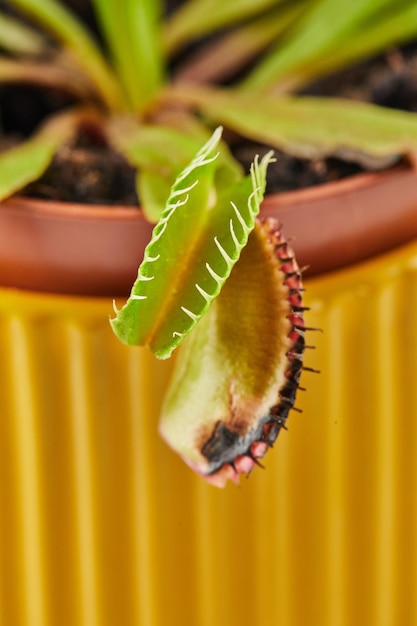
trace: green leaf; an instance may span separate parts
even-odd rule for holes
[[[159,429],[161,434],[170,446],[183,457],[187,463],[217,486],[223,486],[229,477],[236,478],[230,464],[247,451],[268,414],[271,407],[277,403],[280,390],[287,381],[285,374],[288,365],[289,335],[290,331],[288,293],[273,246],[266,238],[262,225],[258,222],[222,291],[196,329],[184,342],[175,364],[174,374],[163,405]],[[220,424],[228,434],[230,441],[219,442],[214,454],[207,455],[207,444]]]
[[[56,0],[11,0],[13,4],[39,23],[47,31],[63,43],[68,51],[76,61],[78,65],[87,75],[106,104],[112,109],[120,110],[124,108],[124,102],[120,87],[112,70],[106,62],[103,55],[93,37],[86,29],[77,17]]]
[[[255,2],[251,0],[236,0],[228,2],[221,0],[189,0],[174,13],[168,20],[165,31],[165,40],[168,51],[172,52],[188,41],[196,38],[223,27],[236,24],[273,6],[285,0],[259,0]]]
[[[413,0],[408,6],[396,5],[395,10],[387,15],[377,16],[369,23],[363,26],[357,36],[350,38],[348,43],[335,47],[330,54],[324,55],[313,64],[303,68],[299,74],[291,76],[291,86],[297,88],[311,80],[352,64],[360,60],[368,58],[377,53],[395,45],[399,45],[416,37],[417,33],[417,3]]]
[[[244,87],[249,90],[264,90],[274,86],[288,79],[291,86],[292,75],[302,73],[304,66],[312,66],[317,60],[330,54],[332,49],[344,44],[346,37],[354,38],[363,23],[371,18],[377,19],[379,13],[392,3],[392,0],[361,0],[357,2],[351,2],[347,8],[345,0],[315,0],[309,4],[307,9],[283,44],[279,42],[276,48],[262,61],[257,65],[244,82]]]
[[[223,124],[242,135],[302,158],[316,158],[334,155],[362,163],[371,168],[385,167],[396,161],[399,156],[415,152],[417,148],[417,116],[412,113],[387,109],[369,104],[339,99],[326,98],[257,96],[236,92],[197,88],[193,87],[187,94],[187,100],[217,123]]]
[[[83,81],[83,76],[73,71],[71,67],[66,67],[60,64],[58,58],[56,63],[50,60],[46,62],[32,62],[20,59],[0,57],[0,83],[25,83],[57,89],[58,88],[66,92],[82,99],[87,98],[91,95],[91,86],[87,81]]]
[[[5,199],[40,177],[49,165],[57,149],[70,139],[75,132],[81,119],[85,116],[85,112],[79,111],[73,111],[57,115],[51,118],[28,140],[10,149],[0,153],[0,201]]]
[[[142,111],[162,84],[163,74],[163,67],[159,23],[161,6],[159,1],[154,0],[98,0],[93,0],[93,4],[103,30],[113,58],[116,69],[133,110]]]
[[[23,24],[19,21],[7,15],[0,13],[0,47],[4,49],[17,54],[32,55],[40,55],[49,47],[44,37],[29,27]]]
[[[254,163],[251,177],[246,177],[231,189],[217,196],[214,182],[217,155],[215,151],[220,140],[221,128],[217,130],[190,164],[178,177],[174,185],[165,210],[154,229],[152,239],[147,248],[129,299],[111,322],[114,331],[120,340],[130,345],[149,345],[158,358],[167,358],[199,321],[221,289],[247,240],[258,212],[265,188],[266,170],[272,155],[267,155],[260,164]]]
[[[303,4],[298,2],[292,3],[286,2],[249,22],[239,26],[208,43],[192,55],[185,55],[185,59],[179,65],[175,72],[175,80],[188,81],[200,83],[212,83],[225,80],[236,75],[239,70],[244,69],[267,48],[292,24],[303,8]]]

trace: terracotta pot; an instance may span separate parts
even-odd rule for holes
[[[0,285],[48,292],[100,296],[127,295],[135,278],[144,247],[151,236],[151,227],[137,210],[123,207],[87,206],[14,198],[3,203],[0,214]],[[382,174],[364,174],[340,181],[304,190],[268,196],[262,207],[263,214],[277,216],[283,225],[286,236],[292,240],[300,265],[309,265],[308,277],[352,264],[393,248],[417,237],[417,177],[411,168],[400,167]]]
[[[307,323],[325,330],[308,336],[318,349],[307,352],[307,365],[322,371],[320,376],[305,371],[302,384],[309,389],[296,401],[304,414],[291,414],[288,433],[281,433],[274,450],[265,457],[266,472],[257,468],[242,486],[217,490],[194,474],[157,436],[158,415],[172,362],[157,362],[146,349],[125,347],[113,336],[107,319],[112,312],[111,296],[128,292],[150,230],[138,212],[124,209],[49,205],[17,199],[3,204],[0,219],[0,308],[0,611],[6,623],[22,626],[50,626],[61,623],[103,626],[169,626],[260,623],[264,626],[333,626],[339,623],[373,626],[416,623],[417,513],[417,403],[414,380],[417,339],[411,316],[417,305],[417,180],[412,170],[402,169],[379,176],[362,176],[320,189],[279,196],[277,210],[267,198],[263,211],[278,215],[303,262],[322,274],[306,281]],[[18,223],[24,226],[19,235],[11,234]],[[354,266],[336,270],[339,265],[355,262]]]

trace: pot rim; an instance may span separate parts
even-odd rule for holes
[[[152,228],[139,208],[114,205],[84,205],[15,196],[2,203],[0,214],[0,285],[48,292],[100,296],[119,296],[128,294],[135,278],[145,247],[151,236]],[[417,237],[417,174],[410,165],[402,164],[382,172],[361,173],[341,180],[293,191],[272,194],[266,197],[261,207],[261,215],[275,217],[282,225],[287,239],[291,240],[300,266],[309,265],[307,276],[317,275],[359,262],[408,242]]]

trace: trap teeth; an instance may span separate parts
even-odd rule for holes
[[[177,369],[164,405],[161,432],[168,443],[186,459],[191,460],[195,469],[212,484],[223,486],[230,480],[238,482],[240,474],[249,474],[273,445],[281,429],[285,429],[288,415],[300,409],[294,406],[301,376],[304,369],[303,360],[307,327],[304,320],[304,310],[302,276],[290,246],[285,240],[275,220],[258,220],[237,264],[219,295],[186,343],[178,358]],[[239,302],[239,315],[235,314]]]
[[[241,455],[235,459],[233,464],[237,472],[239,473],[247,474],[251,472],[255,465],[255,461],[251,457],[247,455]]]
[[[287,362],[287,368],[285,374],[285,383],[279,391],[277,404],[270,408],[269,418],[263,426],[260,438],[250,444],[245,454],[239,455],[228,466],[234,470],[233,480],[236,482],[240,473],[249,474],[256,464],[262,466],[259,461],[273,445],[281,429],[286,429],[286,421],[290,410],[301,413],[303,411],[294,405],[299,385],[300,374],[303,370],[312,371],[312,369],[303,366],[304,351],[306,347],[304,337],[305,331],[311,329],[305,325],[304,312],[310,310],[303,304],[303,295],[302,272],[299,268],[289,245],[283,238],[273,221],[269,220],[264,222],[264,226],[269,232],[270,242],[274,245],[275,255],[279,262],[284,284],[288,290],[287,300],[289,307],[287,318],[291,327],[287,336],[290,343],[290,347],[286,354]]]
[[[253,457],[258,459],[263,457],[266,453],[268,449],[268,446],[266,442],[262,441],[255,441],[257,442],[253,442],[250,448],[250,452],[252,456]]]

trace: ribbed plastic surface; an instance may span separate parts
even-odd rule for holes
[[[345,272],[309,283],[307,295],[312,308],[307,324],[323,328],[325,332],[309,334],[317,349],[308,353],[306,364],[323,370],[320,376],[306,371],[303,382],[308,389],[298,403],[304,414],[292,413],[288,427],[266,458],[266,471],[258,469],[237,488],[230,484],[224,491],[205,485],[157,437],[157,415],[171,364],[156,361],[145,350],[124,348],[113,336],[108,325],[111,301],[59,298],[3,290],[0,301],[0,626],[200,626],[261,624],[265,626],[390,626],[417,624],[417,397],[416,370],[417,340],[417,244]]]

